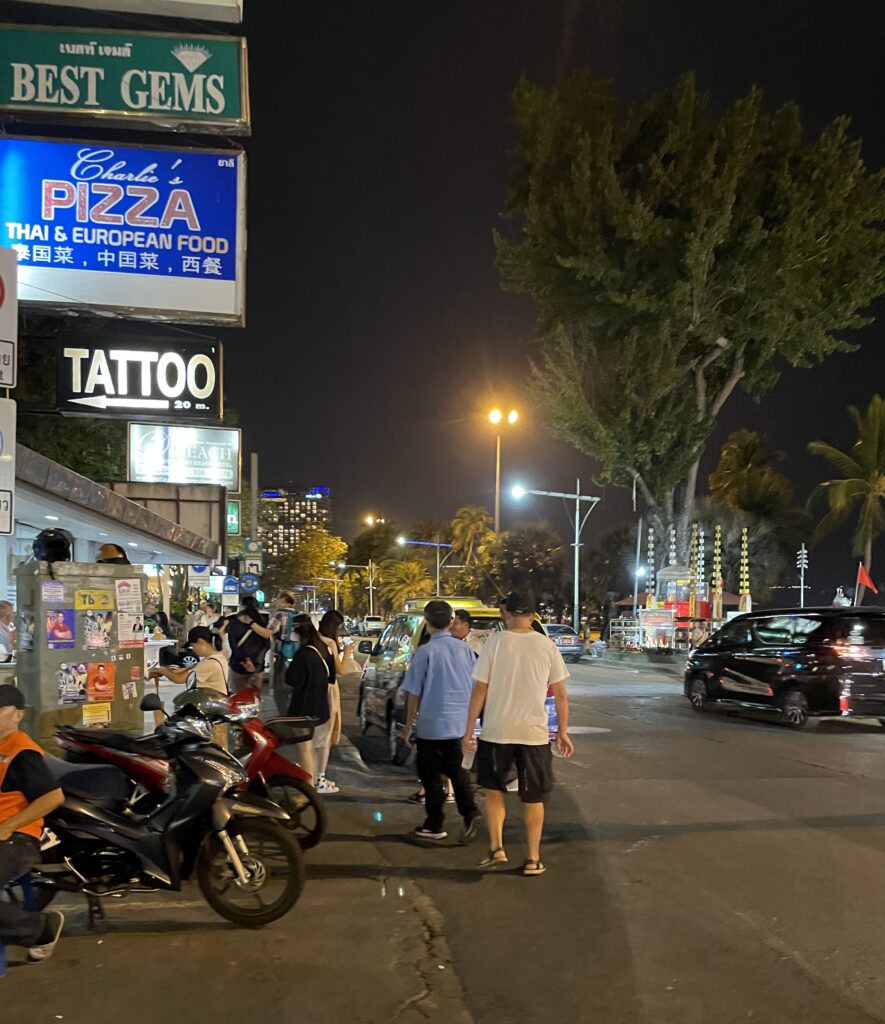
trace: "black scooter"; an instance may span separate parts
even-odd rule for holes
[[[84,893],[89,901],[90,917],[102,916],[100,899],[135,892],[181,889],[182,882],[195,875],[204,898],[217,913],[236,924],[258,927],[279,919],[297,902],[304,884],[304,868],[299,844],[282,824],[289,816],[271,801],[238,790],[247,779],[242,766],[234,757],[211,741],[211,720],[190,704],[159,725],[154,734],[137,740],[139,754],[173,762],[166,799],[148,815],[135,815],[127,808],[132,782],[112,765],[72,764],[47,756],[49,767],[66,796],[65,803],[46,818],[41,865],[32,872],[41,908],[59,891]],[[140,705],[144,712],[162,708],[156,695],[147,695]]]

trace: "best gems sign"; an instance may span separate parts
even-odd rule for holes
[[[63,142],[0,136],[0,244],[18,251],[19,301],[75,312],[109,313],[188,322],[242,324],[244,320],[245,255],[245,156],[239,151],[155,148],[84,142]]]
[[[223,131],[229,133],[249,133],[245,40],[236,37],[194,36],[133,32],[123,34],[104,30],[42,27],[36,28],[5,25],[0,26],[0,109],[50,113],[116,121],[127,127],[141,127],[145,121],[164,127],[185,127],[193,131]]]
[[[133,482],[220,485],[234,492],[240,489],[240,433],[238,429],[160,425],[129,423],[129,480]]]

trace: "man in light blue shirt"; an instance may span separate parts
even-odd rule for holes
[[[418,774],[425,794],[426,818],[424,824],[412,832],[416,839],[438,841],[448,837],[444,828],[445,778],[451,779],[457,807],[464,820],[463,842],[475,838],[481,816],[474,801],[469,776],[462,766],[461,738],[473,687],[472,673],[477,659],[468,646],[448,632],[454,616],[452,607],[443,600],[431,600],[424,608],[425,627],[430,639],[416,650],[401,688],[408,696],[405,738],[410,746],[413,727],[416,737]]]

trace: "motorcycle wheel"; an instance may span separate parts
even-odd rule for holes
[[[316,846],[325,835],[327,822],[324,805],[316,790],[310,783],[297,778],[279,775],[270,777],[266,784],[267,796],[290,815],[290,821],[279,823],[295,836],[302,850],[307,850]]]
[[[228,826],[227,832],[235,842],[240,836],[249,853],[239,855],[250,874],[250,881],[244,885],[238,879],[225,849],[217,835],[208,835],[200,848],[197,866],[197,880],[205,900],[219,915],[236,924],[248,927],[260,927],[278,919],[287,913],[298,900],[304,885],[304,868],[300,847],[293,834],[276,822],[259,820],[233,819]]]

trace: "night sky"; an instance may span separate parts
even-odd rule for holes
[[[885,7],[880,0],[846,0],[834,6],[800,0],[386,0],[245,0],[254,133],[246,143],[249,159],[247,328],[220,332],[226,344],[227,397],[245,429],[245,449],[261,453],[263,486],[295,481],[332,486],[336,531],[351,538],[366,512],[387,515],[406,527],[421,516],[447,518],[464,503],[493,504],[494,436],[484,417],[492,403],[521,410],[520,424],[505,434],[503,524],[540,517],[567,533],[564,509],[548,498],[517,507],[508,496],[513,482],[555,491],[571,489],[578,474],[591,493],[594,462],[551,437],[523,394],[535,315],[527,299],[501,292],[493,260],[492,230],[500,226],[516,136],[510,95],[521,74],[548,84],[579,63],[614,79],[617,93],[628,101],[667,87],[691,68],[720,110],[758,83],[770,107],[795,99],[811,132],[842,113],[850,115],[871,167],[885,162],[882,71]],[[846,404],[864,405],[885,383],[881,369],[882,321],[864,330],[860,352],[833,358],[813,370],[789,371],[760,406],[739,394],[729,402],[709,449],[707,470],[727,433],[742,426],[766,432],[789,456],[783,467],[803,499],[828,467],[805,452],[806,441],[821,437],[843,448],[853,440]],[[854,582],[847,528],[813,551],[811,580],[827,598],[836,582]],[[627,491],[608,488],[584,535],[587,541],[633,517]],[[181,32],[182,22],[166,22],[155,27]],[[874,558],[885,572],[884,540]],[[202,31],[239,31],[206,23]]]

